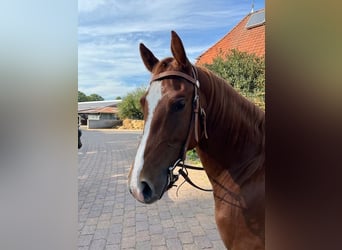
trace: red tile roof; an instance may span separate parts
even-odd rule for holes
[[[265,11],[264,9],[261,10],[257,11],[249,14],[240,21],[231,31],[215,44],[201,55],[199,57],[197,60],[196,65],[208,64],[212,63],[213,59],[219,55],[221,51],[225,54],[226,53],[233,49],[236,49],[242,52],[245,52],[259,56],[265,56],[265,22],[258,26],[251,28],[247,29],[246,26],[250,16],[254,13]]]

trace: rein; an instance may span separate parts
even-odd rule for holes
[[[208,137],[206,127],[206,114],[203,108],[200,106],[199,93],[200,84],[198,80],[197,74],[197,70],[193,65],[192,68],[193,77],[189,75],[182,72],[176,71],[166,71],[152,76],[150,83],[151,82],[165,78],[172,77],[180,77],[186,80],[191,83],[194,87],[194,92],[193,103],[191,119],[188,130],[188,135],[180,153],[180,157],[177,159],[173,165],[169,167],[168,172],[168,183],[164,189],[167,190],[177,185],[173,185],[178,179],[179,175],[182,175],[187,182],[194,187],[203,191],[213,191],[210,189],[205,189],[200,187],[190,180],[187,172],[182,169],[204,170],[203,168],[187,165],[183,163],[185,159],[188,146],[190,141],[192,128],[195,133],[195,138],[196,144],[199,140],[198,129],[198,121],[199,111],[203,121],[204,127],[204,134],[207,139]],[[173,171],[176,167],[182,167],[178,170],[178,174],[174,174]]]

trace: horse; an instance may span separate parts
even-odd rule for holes
[[[164,193],[172,187],[177,178],[173,171],[180,162],[184,162],[186,151],[195,148],[213,189],[213,195],[215,207],[215,218],[218,230],[225,245],[228,249],[265,249],[265,154],[264,150],[265,134],[265,112],[241,95],[223,79],[203,67],[191,64],[186,54],[182,41],[175,31],[171,31],[171,51],[173,56],[160,60],[141,42],[139,47],[142,60],[147,69],[152,75],[149,87],[140,101],[144,116],[145,124],[142,136],[134,159],[128,174],[128,189],[135,199],[143,203],[149,204],[161,199]]]
[[[81,138],[82,134],[81,130],[78,128],[78,148],[79,150],[82,146]]]

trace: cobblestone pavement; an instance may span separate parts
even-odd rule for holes
[[[173,188],[166,193],[161,200],[153,204],[147,205],[137,202],[130,194],[127,187],[127,174],[136,152],[141,132],[128,132],[109,130],[87,130],[83,128],[82,142],[83,146],[79,151],[78,193],[79,219],[79,239],[78,246],[79,250],[98,249],[161,249],[225,249],[219,235],[214,218],[214,204],[211,192],[204,192],[193,188],[186,183],[181,187],[176,195],[177,188]],[[200,172],[189,172],[192,179],[204,187],[211,187],[204,173]],[[177,184],[183,181],[181,176]]]

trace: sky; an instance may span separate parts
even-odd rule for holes
[[[88,95],[95,93],[100,95],[106,100],[112,100],[118,97],[123,98],[138,87],[147,87],[150,78],[150,74],[142,63],[139,51],[139,44],[142,43],[152,51],[157,58],[161,59],[171,56],[170,45],[171,30],[175,30],[182,40],[189,60],[194,64],[199,56],[212,46],[231,30],[245,16],[251,11],[253,0],[174,0],[170,1],[160,0],[78,0],[78,16],[79,20],[78,31],[78,90]],[[265,7],[265,0],[254,0],[254,11]]]

